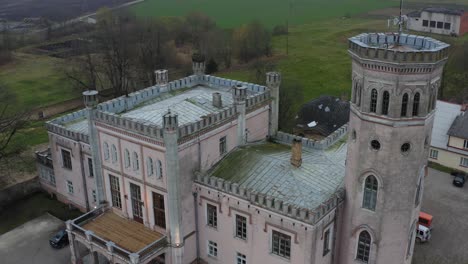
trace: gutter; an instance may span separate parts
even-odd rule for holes
[[[195,221],[195,225],[196,243],[196,255],[197,253],[196,262],[197,264],[200,263],[200,245],[199,241],[198,222],[198,212],[197,201],[198,193],[196,192],[193,193],[194,199],[194,203]]]

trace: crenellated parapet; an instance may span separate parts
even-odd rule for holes
[[[315,140],[307,138],[301,138],[302,144],[303,147],[313,149],[321,150],[325,150],[332,146],[338,141],[348,134],[348,129],[349,125],[346,124],[341,127],[325,138],[321,140]],[[294,141],[293,140],[298,138],[298,136],[290,134],[283,132],[278,132],[274,139],[279,142],[290,144]]]
[[[339,188],[325,201],[321,205],[314,208],[309,208],[301,207],[274,197],[256,191],[250,188],[245,188],[237,183],[229,181],[197,172],[195,182],[224,193],[238,197],[249,202],[254,205],[258,206],[285,216],[314,225],[318,223],[323,217],[335,209],[340,202],[344,200],[344,188]]]

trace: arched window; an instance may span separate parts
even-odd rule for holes
[[[377,101],[378,94],[376,89],[373,89],[371,92],[370,110],[370,112],[376,113]]]
[[[148,176],[153,176],[154,174],[154,163],[151,157],[148,157],[147,160],[147,170]]]
[[[129,149],[125,149],[124,153],[125,163],[125,168],[129,168],[130,166],[131,161],[130,160],[130,154],[128,150]]]
[[[156,169],[157,177],[160,178],[162,177],[163,173],[162,162],[159,160],[157,160],[157,165]]]
[[[138,171],[139,169],[139,163],[138,154],[135,152],[133,152],[133,169],[134,171]]]
[[[363,208],[369,209],[374,211],[376,207],[377,194],[378,190],[378,182],[375,176],[371,175],[366,178],[364,187],[363,204]]]
[[[390,96],[388,91],[384,91],[382,99],[382,114],[384,115],[388,115],[389,106],[389,102]]]
[[[356,259],[361,261],[368,264],[370,253],[371,237],[369,233],[366,231],[362,231],[359,235],[357,251]]]
[[[111,154],[112,156],[112,162],[115,163],[116,163],[118,158],[117,157],[117,150],[115,145],[113,144],[111,148],[112,152]]]
[[[104,159],[107,160],[109,159],[109,154],[110,156],[109,151],[109,146],[107,142],[104,142]]]
[[[406,93],[405,93],[402,98],[401,113],[401,117],[406,117],[407,115],[408,98],[408,94]]]
[[[416,93],[414,97],[413,105],[413,109],[412,114],[414,116],[418,116],[419,112],[420,97],[420,93]]]

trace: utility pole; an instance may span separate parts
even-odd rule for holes
[[[403,0],[400,0],[400,8],[399,23],[398,21],[399,26],[397,42],[397,45],[401,44],[400,43],[400,39],[403,29],[403,18],[402,14],[403,4]]]

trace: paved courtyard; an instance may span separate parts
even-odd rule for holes
[[[428,243],[416,245],[413,260],[413,264],[468,264],[468,258],[468,184],[462,188],[458,188],[452,185],[453,176],[445,173],[430,169],[429,174],[425,180],[425,186],[422,210],[434,216],[432,235],[431,239]]]
[[[62,264],[70,262],[70,251],[68,247],[57,250],[50,247],[48,242],[50,237],[54,235],[59,229],[64,227],[64,222],[49,214],[44,214],[0,236],[0,259],[2,264],[21,264],[25,263],[32,264]]]

